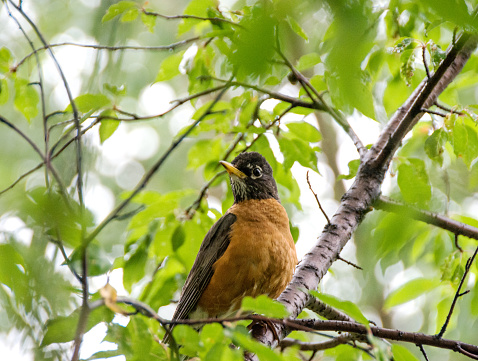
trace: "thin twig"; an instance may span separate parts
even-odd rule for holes
[[[62,242],[60,240],[59,233],[57,230],[57,235],[58,239],[54,239],[50,237],[49,236],[49,240],[57,246],[61,253],[63,257],[66,264],[72,273],[79,282],[82,283],[82,277],[78,274],[74,268],[70,259],[66,253],[65,249]]]
[[[13,67],[13,72],[19,67],[32,56],[37,53],[44,50],[57,47],[70,46],[95,49],[98,50],[119,51],[128,50],[157,51],[168,51],[176,49],[176,48],[190,43],[202,39],[199,37],[195,37],[187,39],[167,45],[161,46],[112,46],[92,44],[82,44],[70,42],[66,42],[50,44],[46,46],[40,47],[35,50],[31,53],[27,55],[22,59]]]
[[[345,259],[340,256],[338,256],[337,259],[357,269],[362,270],[364,269],[354,263]]]
[[[416,345],[418,346],[426,361],[429,361],[426,353],[423,347],[423,345],[419,344]]]
[[[443,113],[429,109],[423,108],[422,107],[421,112],[435,115],[445,118],[447,115]]]
[[[427,77],[427,79],[430,79],[431,77],[428,65],[426,59],[426,44],[423,44],[422,47],[422,59],[425,69]]]
[[[458,234],[454,234],[455,245],[456,247],[460,252],[461,253],[463,253],[463,249],[460,246],[458,242],[459,235]]]
[[[437,101],[435,101],[434,105],[439,108],[449,113],[451,113],[456,114],[461,116],[465,115],[465,113],[458,111],[455,110],[451,108],[445,106],[441,104]]]
[[[478,252],[478,247],[477,247],[474,252],[472,256],[467,260],[464,273],[459,284],[458,288],[456,292],[450,308],[449,312],[443,325],[440,331],[437,335],[436,337],[440,339],[443,335],[445,332],[450,320],[456,304],[458,298],[464,295],[470,291],[466,291],[462,293],[460,292],[464,282]]]
[[[327,220],[327,224],[330,224],[330,220],[324,209],[322,207],[319,199],[317,194],[314,191],[310,182],[309,175],[309,170],[307,170],[306,177],[308,185],[310,190],[313,194],[319,207],[319,208],[326,219]]]
[[[170,16],[153,12],[148,11],[142,8],[142,12],[146,15],[154,16],[157,17],[168,20],[185,19],[190,19],[204,21],[219,22],[227,23],[231,25],[243,28],[243,26],[233,21],[224,18],[210,17],[202,17],[194,15],[186,15],[188,14],[180,15],[174,15]]]

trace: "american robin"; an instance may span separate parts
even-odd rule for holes
[[[194,263],[183,288],[177,308],[173,316],[173,320],[227,317],[239,309],[243,298],[247,296],[256,297],[260,295],[266,295],[272,298],[277,298],[291,280],[297,261],[296,250],[289,226],[289,221],[286,211],[280,202],[276,184],[272,174],[272,169],[264,157],[255,151],[239,154],[231,163],[223,161],[219,162],[229,174],[234,199],[234,203],[228,210],[212,227],[205,236]],[[163,342],[170,341],[167,334]]]

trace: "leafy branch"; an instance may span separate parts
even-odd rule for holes
[[[339,208],[319,238],[317,244],[305,256],[299,265],[290,284],[278,299],[282,303],[286,306],[292,317],[296,317],[304,307],[310,297],[307,291],[315,289],[322,278],[347,242],[358,225],[380,194],[380,188],[391,158],[405,135],[420,118],[423,108],[427,108],[433,104],[438,96],[458,74],[464,66],[477,44],[477,38],[465,32],[456,43],[452,46],[445,59],[430,79],[425,79],[405,103],[395,114],[381,134],[378,140],[366,154],[357,173],[354,183],[342,198]],[[261,343],[274,347],[278,341],[274,339],[274,332],[264,329],[255,336]],[[277,333],[282,338],[289,332],[282,324],[277,327]],[[256,359],[255,355],[247,354],[246,360]]]

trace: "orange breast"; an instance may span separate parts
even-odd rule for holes
[[[295,246],[290,232],[288,218],[285,210],[280,203],[273,199],[251,200],[234,205],[228,210],[238,217],[232,226],[230,243],[223,256],[213,264],[214,273],[209,283],[198,302],[199,310],[206,313],[210,317],[218,317],[227,315],[239,308],[242,299],[246,296],[254,297],[264,294],[272,298],[277,298],[291,280],[297,261]]]

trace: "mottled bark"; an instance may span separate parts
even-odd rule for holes
[[[309,300],[308,290],[316,289],[319,283],[331,265],[335,261],[355,230],[371,207],[380,195],[382,182],[391,160],[400,145],[402,140],[423,115],[423,110],[433,105],[440,94],[462,70],[466,62],[477,45],[477,37],[465,32],[455,44],[449,48],[447,55],[435,73],[429,78],[425,78],[404,104],[397,111],[382,132],[374,145],[365,155],[360,166],[353,184],[342,198],[338,209],[332,218],[330,223],[325,227],[316,244],[304,257],[300,263],[290,284],[278,299],[285,305],[293,318],[297,317]],[[262,343],[272,347],[278,346],[278,341],[271,330],[265,326],[257,325],[252,328],[252,335]],[[284,325],[277,325],[276,332],[282,340],[289,332]],[[245,360],[256,360],[255,355],[245,354]]]

